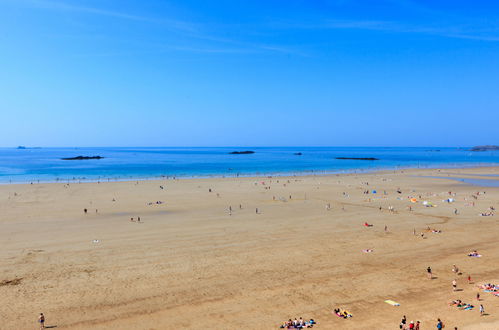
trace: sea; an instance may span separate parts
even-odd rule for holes
[[[102,147],[98,148],[0,148],[0,183],[8,183],[96,181],[154,179],[166,177],[186,178],[201,177],[228,177],[262,175],[268,176],[347,173],[406,168],[447,168],[489,166],[499,166],[499,151],[472,152],[467,148],[402,147],[189,147]],[[78,156],[100,156],[105,158],[85,160],[61,160],[67,158]],[[337,157],[358,158],[376,158],[377,160],[336,159]],[[251,154],[229,154],[234,151],[255,151]]]

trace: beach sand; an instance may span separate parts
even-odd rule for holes
[[[499,329],[499,298],[481,291],[482,302],[476,302],[477,284],[488,282],[499,284],[499,215],[484,217],[477,215],[492,206],[499,210],[499,188],[469,186],[455,181],[419,177],[473,174],[499,174],[499,167],[486,168],[405,170],[323,176],[195,179],[91,183],[55,183],[0,186],[0,329],[37,329],[36,319],[41,311],[46,315],[46,325],[66,329],[276,329],[288,318],[313,318],[318,322],[317,329],[397,329],[403,315],[422,322],[422,329],[435,329],[437,317],[443,320],[447,329]],[[455,298],[476,305],[473,311],[462,311],[447,304]],[[349,310],[354,318],[341,319],[330,312],[337,307]],[[482,254],[481,259],[466,256],[473,249]],[[453,293],[451,283],[455,277],[461,290]],[[426,269],[432,267],[435,279],[427,280]],[[464,274],[459,276],[451,271],[455,263]],[[488,315],[480,316],[478,304],[483,304]],[[384,303],[387,298],[401,304],[397,307]],[[433,202],[437,207],[424,207],[422,201]],[[428,226],[443,233],[425,232]],[[142,223],[129,221],[139,215]],[[417,197],[418,203],[411,203],[408,197]],[[456,199],[453,203],[442,202],[449,197]],[[466,283],[469,273],[475,284]],[[363,253],[362,249],[373,249],[373,253]],[[476,200],[471,195],[481,191]],[[366,221],[373,227],[363,226]]]

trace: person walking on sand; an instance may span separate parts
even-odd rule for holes
[[[480,311],[480,315],[483,316],[485,312],[484,313],[484,308],[482,304],[480,304],[479,311]]]
[[[480,293],[478,292],[476,296],[477,301],[480,301]]]
[[[45,327],[44,322],[45,324],[45,318],[43,313],[40,313],[39,318],[38,316],[38,321],[40,324],[40,329],[44,329]]]
[[[417,321],[415,326],[415,330],[420,330],[420,321]]]
[[[456,291],[457,289],[457,281],[454,279],[452,282],[453,291]]]
[[[472,280],[470,275],[469,274],[467,280],[468,278],[468,283],[471,284],[472,284]]]
[[[427,271],[427,275],[429,279],[432,279],[433,275],[432,277],[432,270],[430,266],[428,266]]]
[[[442,321],[440,321],[442,320],[438,318],[437,321],[437,326],[436,326],[438,330],[444,329],[443,328],[444,326]]]

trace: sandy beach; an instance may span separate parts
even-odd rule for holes
[[[441,318],[448,329],[499,329],[499,298],[478,288],[483,283],[499,283],[499,214],[480,217],[492,207],[499,211],[499,188],[470,186],[453,180],[429,178],[425,176],[473,177],[477,174],[499,174],[499,167],[458,169],[418,169],[323,176],[226,178],[87,183],[53,183],[0,185],[0,329],[36,329],[39,312],[45,313],[47,326],[69,329],[277,329],[286,320],[300,317],[317,320],[316,329],[398,329],[402,316],[421,323],[421,329],[436,329],[436,318]],[[474,305],[474,310],[462,310],[448,304],[455,299]],[[344,320],[331,312],[336,308],[346,309],[354,316]],[[427,279],[427,266],[432,268],[434,279]],[[463,275],[457,275],[451,270],[455,263]],[[481,258],[466,256],[476,249]],[[452,279],[457,279],[458,292],[452,289]],[[479,304],[484,306],[486,315],[480,317]],[[396,301],[400,306],[385,304],[386,299]],[[479,291],[482,301],[475,300]]]

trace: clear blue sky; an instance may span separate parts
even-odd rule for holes
[[[374,1],[332,0],[228,1],[33,0],[0,0],[0,146],[308,146],[465,146],[499,142],[499,3],[495,1],[434,1],[396,0]]]

